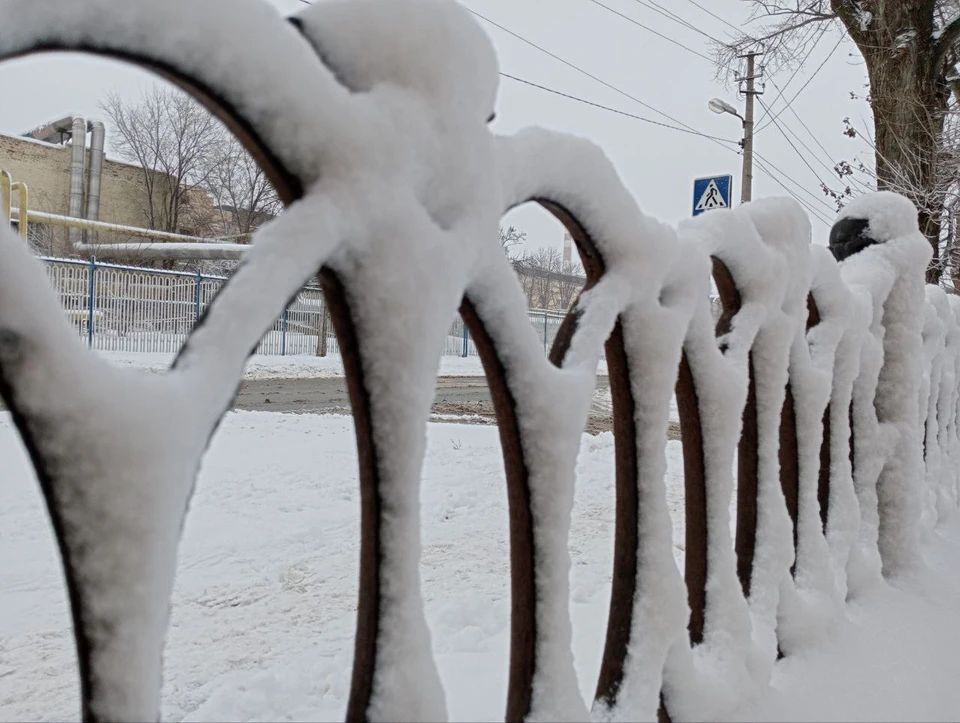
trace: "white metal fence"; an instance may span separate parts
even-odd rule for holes
[[[97,350],[129,352],[174,352],[179,349],[191,329],[225,281],[225,277],[133,267],[89,261],[44,258],[49,277],[71,322],[90,347]],[[255,353],[269,355],[316,355],[339,354],[339,349],[320,289],[309,285],[302,290],[262,340]],[[540,337],[546,354],[552,344],[565,314],[553,311],[529,310],[529,318]],[[462,320],[457,318],[452,325],[444,352],[447,356],[477,356],[477,351]]]

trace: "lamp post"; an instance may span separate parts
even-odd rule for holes
[[[753,134],[754,124],[752,118],[748,119],[743,116],[730,104],[719,98],[713,98],[707,103],[710,110],[718,114],[729,114],[741,119],[744,133],[741,143],[744,152],[741,182],[741,203],[749,202],[752,198]],[[752,112],[752,102],[747,108]]]
[[[746,75],[738,78],[740,83],[746,83],[746,87],[743,92],[746,98],[745,112],[743,116],[730,104],[718,98],[711,99],[708,103],[710,110],[718,114],[732,114],[741,120],[744,133],[741,143],[743,150],[743,161],[741,185],[742,190],[741,203],[749,202],[752,198],[753,163],[754,113],[755,96],[759,94],[755,83],[756,78],[755,59],[758,53],[753,52],[745,55],[747,63]]]

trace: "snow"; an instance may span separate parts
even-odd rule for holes
[[[325,357],[264,355],[253,356],[246,362],[243,378],[248,380],[269,379],[335,378],[344,376],[343,360],[339,354],[331,354]],[[175,358],[175,354],[98,351],[97,355],[113,365],[158,373],[166,371]],[[485,375],[479,356],[462,357],[441,356],[438,372],[439,377],[477,377]],[[599,368],[600,375],[606,374],[605,362],[601,362]]]
[[[915,42],[917,37],[917,32],[914,28],[909,28],[902,31],[895,37],[895,49],[905,49]]]
[[[530,708],[507,714],[533,721],[587,719],[593,674],[584,675],[584,621],[596,657],[610,563],[596,534],[611,528],[610,437],[583,439],[604,341],[621,324],[636,431],[636,479],[621,479],[640,499],[636,579],[622,682],[592,713],[602,719],[654,718],[662,697],[675,720],[735,717],[771,700],[770,681],[789,692],[820,673],[876,667],[873,625],[909,607],[925,613],[913,632],[924,641],[945,617],[939,601],[958,598],[949,581],[937,586],[922,553],[935,547],[955,505],[957,476],[943,473],[942,456],[957,460],[958,304],[924,292],[923,273],[930,253],[909,200],[884,192],[853,199],[840,218],[865,218],[874,244],[839,265],[811,245],[809,220],[793,200],[765,199],[670,227],[643,213],[601,150],[588,142],[535,128],[498,139],[486,127],[497,97],[498,64],[489,40],[463,7],[441,0],[331,0],[303,9],[295,26],[255,0],[143,3],[102,0],[55,5],[5,0],[1,10],[18,21],[0,27],[0,57],[29,50],[36,42],[138,55],[216,90],[304,187],[304,197],[264,228],[164,374],[166,360],[88,355],[46,287],[43,271],[6,229],[0,229],[0,386],[34,460],[63,554],[77,629],[86,718],[153,719],[160,704],[161,659],[169,627],[168,715],[187,718],[341,717],[355,607],[369,636],[370,692],[352,691],[370,720],[437,720],[491,710],[506,667],[506,511],[515,558],[526,556],[533,621]],[[288,301],[323,266],[335,273],[349,306],[363,382],[359,437],[363,458],[350,457],[350,421],[231,414],[206,464],[191,518],[185,518],[201,459],[243,377],[334,374],[336,360],[247,360]],[[572,310],[578,322],[559,367],[545,359],[542,341],[529,322],[523,291],[493,232],[505,210],[536,198],[557,205],[583,225],[605,271]],[[503,480],[493,430],[427,424],[452,321],[465,297],[496,350],[517,424],[500,428],[517,461]],[[688,637],[687,593],[677,562],[678,448],[665,440],[680,357],[689,363],[702,428],[707,547],[703,632]],[[756,546],[748,595],[740,584],[732,535],[736,460],[751,373],[759,422]],[[800,476],[797,550],[780,482],[779,429],[788,380],[796,398]],[[709,298],[711,258],[729,269],[742,304],[717,340]],[[831,517],[824,537],[816,490],[822,414],[833,401]],[[35,495],[33,508],[7,503],[16,573],[41,528]],[[47,714],[70,672],[70,658],[61,651],[53,681],[25,711],[21,695],[3,694],[16,713]],[[8,618],[18,621],[36,612],[38,589],[21,567],[10,587],[27,592]],[[844,463],[842,414],[852,395],[856,471]],[[360,555],[377,569],[354,591],[358,500],[364,533]],[[821,325],[807,334],[807,294],[824,303]],[[800,664],[776,665],[778,648],[797,661],[827,656],[815,675]],[[871,625],[866,638],[847,624],[860,610]],[[174,589],[179,536],[186,519],[181,575]],[[27,685],[20,663],[0,684]],[[436,463],[437,435],[457,434]],[[584,536],[581,527],[597,516],[607,525]],[[829,632],[850,642],[832,651]],[[21,458],[16,484],[30,483]],[[249,534],[273,523],[274,537]],[[36,637],[14,647],[33,653]],[[505,508],[504,481],[515,504]]]
[[[336,214],[316,203],[304,203],[264,229],[249,261],[215,300],[174,363],[173,371],[165,375],[147,375],[113,367],[86,351],[48,287],[44,267],[6,230],[0,230],[0,381],[7,404],[14,411],[32,457],[60,539],[73,607],[84,624],[78,631],[83,686],[89,691],[84,714],[101,718],[136,719],[151,717],[159,704],[162,651],[168,619],[167,600],[173,585],[177,544],[200,460],[208,441],[235,392],[245,359],[291,296],[302,286],[325,252],[323,243],[283,249],[283,240],[304,233],[303,223],[314,229],[330,229],[324,240],[331,246],[339,237],[334,226]]]
[[[829,252],[820,247],[811,247],[815,267],[811,292],[820,316],[820,322],[807,335],[811,360],[818,372],[822,372],[832,357],[832,375],[829,401],[830,443],[830,487],[827,498],[828,516],[824,533],[830,553],[838,598],[844,598],[848,589],[847,570],[853,546],[857,543],[860,527],[860,509],[854,485],[850,449],[850,413],[855,381],[860,372],[860,351],[868,314],[860,299],[843,282],[838,266]],[[801,535],[814,534],[806,524]],[[805,548],[808,542],[798,539],[801,547]],[[804,566],[804,559],[798,559],[798,566]]]
[[[359,497],[352,421],[346,417],[237,412],[226,416],[204,463],[181,547],[164,676],[162,720],[343,720],[349,685],[359,540]],[[776,665],[771,687],[729,715],[728,720],[951,720],[960,705],[955,654],[960,637],[954,618],[959,601],[960,528],[954,520],[938,529],[923,549],[931,573],[922,585],[898,589],[882,583],[853,604],[825,641]],[[502,720],[509,632],[509,582],[506,495],[496,428],[430,424],[423,484],[424,552],[421,565],[428,621],[452,720]],[[5,461],[5,483],[0,488],[0,587],[6,592],[0,599],[0,720],[62,720],[75,718],[78,700],[68,611],[55,546],[29,464],[8,414],[0,415],[0,455]],[[589,697],[599,664],[609,595],[613,529],[613,437],[608,434],[581,437],[570,543],[573,643],[582,696]],[[665,481],[671,517],[681,526],[675,556],[682,561],[683,480],[680,444],[667,444]]]
[[[934,41],[938,41],[943,35],[945,31],[959,21],[960,21],[960,14],[955,14],[941,21],[940,27],[937,28],[932,32],[931,37]]]
[[[321,146],[333,151],[329,141],[356,119],[348,101],[348,93],[271,4],[254,0],[213,0],[198,6],[190,0],[175,0],[163,3],[129,3],[122,0],[86,0],[82,3],[38,4],[28,0],[3,0],[4,17],[17,19],[0,27],[0,57],[14,55],[32,47],[37,38],[75,48],[97,48],[107,53],[126,54],[133,48],[138,55],[175,69],[220,92],[226,102],[255,126],[286,166],[309,181],[316,179],[327,158],[317,157]],[[296,122],[297,115],[313,119],[311,124]],[[278,108],[297,109],[297,113],[277,113]],[[189,15],[191,23],[182,23],[182,17]]]
[[[884,574],[888,576],[913,572],[919,563],[919,481],[924,475],[917,405],[922,377],[922,334],[924,311],[924,273],[931,255],[931,247],[916,225],[917,210],[906,198],[888,191],[855,198],[842,212],[841,217],[870,218],[869,234],[881,243],[865,249],[850,260],[847,265],[863,267],[858,271],[861,280],[869,276],[871,283],[888,277],[891,281],[889,291],[881,295],[884,363],[878,378],[875,401],[878,422],[896,436],[892,446],[884,446],[888,456],[876,484],[880,511],[878,545]]]
[[[76,244],[73,250],[80,255],[92,254],[99,258],[120,260],[127,259],[173,259],[184,260],[207,259],[240,259],[250,248],[250,244],[234,244],[223,242],[161,242],[157,243],[144,242],[140,243]]]
[[[616,309],[600,310],[605,320],[572,348],[574,371],[550,369],[526,315],[518,281],[492,234],[504,210],[497,152],[486,124],[493,111],[499,77],[492,44],[469,14],[454,3],[419,0],[406,2],[324,3],[305,9],[297,20],[306,38],[323,47],[323,64],[293,26],[260,2],[211,2],[198,9],[183,1],[154,6],[97,0],[56,10],[13,1],[5,7],[18,22],[0,28],[0,57],[25,52],[38,42],[142,57],[216,91],[308,190],[306,197],[260,233],[242,265],[211,306],[165,376],[119,375],[91,358],[87,375],[75,373],[46,391],[16,379],[28,396],[52,397],[47,407],[27,398],[20,418],[61,417],[71,400],[67,383],[111,397],[117,377],[131,380],[125,402],[146,409],[145,388],[174,390],[153,434],[154,457],[170,456],[169,464],[132,454],[127,469],[150,459],[156,479],[150,487],[181,512],[166,520],[165,536],[179,525],[202,449],[235,389],[252,333],[263,334],[262,317],[284,308],[275,299],[290,295],[324,264],[335,272],[345,288],[357,336],[371,423],[365,432],[373,446],[366,508],[376,532],[367,538],[367,552],[381,565],[372,588],[376,650],[372,693],[365,714],[372,718],[437,719],[445,716],[445,703],[423,618],[419,576],[419,480],[434,379],[452,318],[467,290],[485,324],[495,331],[519,406],[536,532],[538,645],[533,717],[579,716],[587,710],[578,698],[570,653],[566,534],[577,439],[588,411],[602,342],[613,325]],[[155,682],[134,702],[108,686],[91,687],[90,704],[100,716],[149,716]],[[110,407],[100,428],[118,446],[129,436],[145,447],[144,429]],[[56,449],[97,463],[80,466],[73,485],[110,462],[110,454],[85,451],[86,431]],[[73,355],[60,326],[47,319],[39,332],[61,337],[43,351],[64,366]],[[128,529],[104,536],[103,545],[143,554],[135,520]],[[117,656],[92,672],[109,683],[124,675]],[[141,655],[159,659],[158,640],[124,642]],[[176,427],[194,395],[202,408],[189,425]],[[133,613],[131,606],[117,605],[112,623],[119,629]],[[175,535],[164,541],[169,569],[176,547]],[[193,435],[180,459],[172,440]],[[79,576],[94,587],[118,587],[122,576],[109,584]],[[104,474],[99,487],[109,490],[119,482]],[[161,632],[165,616],[157,613],[151,623]],[[152,565],[141,564],[140,578],[152,576]],[[170,584],[161,573],[152,582]],[[138,687],[127,678],[120,688]]]
[[[957,297],[949,297],[940,287],[926,286],[926,323],[924,327],[924,371],[920,399],[920,416],[923,434],[925,470],[925,484],[921,497],[923,517],[922,535],[929,536],[931,529],[940,521],[947,518],[955,511],[958,501],[958,484],[957,465],[950,463],[957,449],[955,430],[957,414],[957,365],[960,348],[960,324],[955,312]]]
[[[761,697],[737,710],[728,720],[749,721],[871,721],[952,720],[960,703],[956,682],[956,660],[951,651],[960,641],[955,618],[958,590],[958,547],[960,543],[960,530],[955,519],[938,529],[923,552],[927,571],[904,587],[879,584],[847,607],[847,613],[817,645],[779,662],[769,688]]]

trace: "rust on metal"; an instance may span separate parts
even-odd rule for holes
[[[533,679],[536,668],[536,576],[535,543],[529,485],[529,471],[525,461],[515,400],[510,390],[506,372],[493,340],[472,303],[465,298],[460,308],[460,313],[471,334],[485,371],[497,419],[506,476],[509,517],[511,588],[511,639],[509,677],[505,721],[523,721],[530,711]]]
[[[737,562],[737,572],[744,596],[749,598],[751,590],[753,566],[755,553],[758,516],[757,497],[758,493],[759,439],[756,384],[752,351],[749,356],[748,371],[748,394],[744,410],[741,437],[738,447],[737,478],[737,497],[735,550]]]
[[[677,403],[680,421],[684,463],[685,512],[686,520],[685,543],[685,575],[690,613],[688,628],[690,642],[695,645],[702,642],[706,610],[706,586],[708,577],[707,558],[708,538],[707,515],[708,491],[706,485],[706,471],[703,444],[703,432],[695,377],[685,348],[681,359],[676,390]],[[730,331],[733,318],[740,309],[742,301],[730,271],[722,261],[714,257],[712,261],[714,278],[723,308],[715,332],[719,338]]]
[[[695,381],[685,349],[681,361],[676,389],[677,406],[680,420],[684,465],[685,517],[686,522],[685,539],[685,575],[690,613],[688,628],[690,642],[694,645],[702,642],[705,619],[707,570],[707,547],[708,543],[706,474],[701,419]]]
[[[638,588],[639,522],[638,456],[635,405],[630,380],[628,355],[625,348],[623,327],[619,320],[606,344],[606,355],[613,408],[613,428],[615,443],[615,473],[616,503],[614,557],[611,597],[604,650],[595,695],[596,700],[609,707],[614,707],[622,683],[633,621],[635,595]],[[604,260],[591,235],[566,208],[541,199],[541,204],[563,223],[577,245],[586,273],[585,292],[601,278],[605,268]],[[551,348],[550,359],[556,365],[560,365],[570,345],[580,317],[573,310],[565,319]]]
[[[616,504],[614,556],[611,596],[604,651],[596,691],[596,699],[612,707],[615,703],[623,678],[633,620],[635,595],[642,581],[638,580],[638,562],[640,533],[639,524],[639,507],[641,503],[638,479],[639,470],[635,413],[635,403],[630,386],[629,359],[625,349],[622,325],[618,322],[606,346],[606,354],[611,394],[614,404],[614,416]]]
[[[326,270],[319,275],[341,352],[355,427],[358,453],[361,506],[360,572],[353,669],[346,716],[347,721],[363,721],[367,719],[367,712],[373,692],[381,614],[381,595],[380,576],[383,558],[382,545],[383,516],[381,486],[378,461],[380,457],[374,434],[375,422],[369,393],[363,377],[359,340],[347,300],[345,288],[336,275]]]
[[[536,555],[537,542],[534,530],[528,467],[525,459],[515,398],[511,391],[507,375],[494,341],[486,329],[476,308],[469,299],[464,299],[460,312],[472,336],[483,365],[497,418],[506,475],[510,524],[511,576],[511,650],[506,712],[506,721],[523,721],[531,709],[533,680],[537,668],[536,651],[537,634]],[[563,223],[577,244],[587,277],[584,291],[594,285],[604,273],[605,265],[589,233],[568,209],[547,199],[533,199]],[[562,323],[550,352],[550,362],[557,366],[561,365],[577,328],[579,314],[571,310]]]

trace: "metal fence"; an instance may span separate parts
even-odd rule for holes
[[[106,351],[135,352],[176,352],[223,283],[226,277],[125,266],[90,261],[44,258],[48,274],[68,318],[91,348]],[[256,353],[267,355],[326,355],[339,353],[339,348],[320,288],[308,286],[303,289],[263,338]],[[541,338],[545,354],[552,344],[564,317],[563,313],[545,310],[529,310],[529,319]],[[458,317],[452,325],[443,353],[448,356],[477,356],[477,350],[463,321]]]

